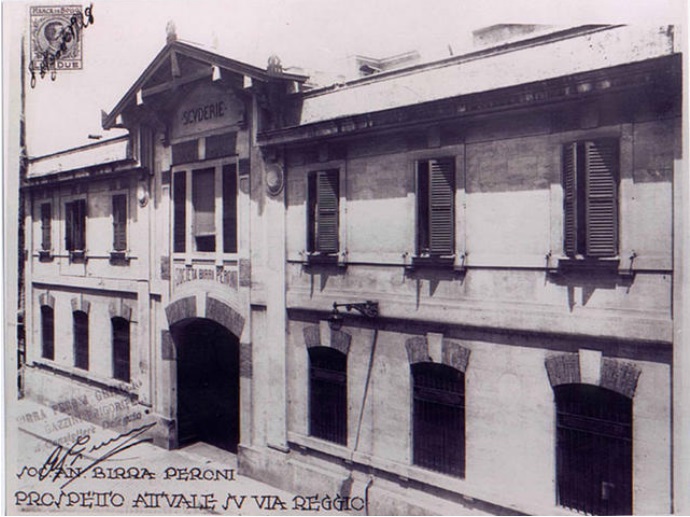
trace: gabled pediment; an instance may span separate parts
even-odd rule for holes
[[[111,112],[103,115],[102,126],[107,129],[120,125],[118,118],[125,113],[149,102],[157,109],[165,109],[170,103],[172,97],[177,97],[194,88],[196,83],[207,80],[221,80],[226,84],[237,89],[241,89],[255,82],[285,82],[304,83],[306,76],[269,71],[244,63],[240,62],[198,47],[178,41],[172,41],[166,45],[139,77]]]

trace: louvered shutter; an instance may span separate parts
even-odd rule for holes
[[[186,244],[186,205],[186,172],[182,171],[174,173],[173,198],[174,209],[173,218],[173,248],[174,252],[185,252]]]
[[[618,145],[617,141],[606,140],[591,142],[585,142],[586,178],[586,216],[587,234],[586,239],[587,255],[593,257],[608,257],[617,255],[618,239]]]
[[[74,230],[74,203],[70,202],[65,204],[65,217],[66,221],[65,242],[65,249],[70,251],[75,249],[74,246],[73,236]]]
[[[122,251],[126,250],[127,244],[126,234],[127,212],[127,208],[126,204],[127,199],[125,195],[116,195],[112,197],[113,209],[113,249],[117,251]]]
[[[75,210],[73,221],[74,234],[73,241],[76,250],[85,251],[85,234],[86,212],[86,201],[82,199],[74,202]]]
[[[565,146],[563,150],[563,165],[564,215],[564,249],[567,256],[573,257],[577,254],[578,230],[577,224],[578,218],[577,210],[578,206],[577,180],[576,176],[577,172],[577,144],[573,143]]]
[[[319,171],[317,178],[317,190],[316,229],[317,237],[316,250],[323,253],[335,253],[339,250],[338,241],[339,181],[339,175],[337,170],[331,170],[327,171]]]
[[[430,214],[429,220],[430,224],[430,254],[447,255],[454,254],[454,173],[453,162],[449,159],[429,161],[430,184],[429,188],[430,196],[429,208]]]
[[[41,205],[42,238],[42,242],[41,249],[47,251],[51,249],[51,205],[52,204],[47,203]]]

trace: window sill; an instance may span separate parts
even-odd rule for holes
[[[51,250],[39,250],[38,253],[38,258],[39,262],[52,262],[54,257]]]
[[[88,258],[85,250],[69,250],[68,254],[70,263],[77,263],[82,264],[87,262]]]
[[[109,260],[111,265],[119,265],[128,266],[130,262],[131,258],[126,251],[111,251],[110,253]]]
[[[339,260],[340,254],[336,252],[332,253],[311,252],[307,252],[306,257],[303,264],[308,267],[311,266],[334,266],[345,267],[346,263]]]
[[[405,265],[406,269],[411,271],[419,269],[423,269],[427,268],[432,269],[453,270],[459,272],[465,272],[464,257],[460,265],[456,264],[456,255],[437,255],[423,254],[421,255],[412,255],[410,262]]]
[[[558,261],[557,267],[550,270],[550,273],[559,275],[578,274],[578,273],[587,274],[596,274],[626,276],[632,276],[634,270],[630,269],[621,269],[621,262],[619,257],[601,258],[577,257],[560,257]]]

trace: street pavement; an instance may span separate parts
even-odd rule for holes
[[[14,414],[8,414],[8,422],[15,420],[18,424],[18,432],[9,434],[15,466],[7,464],[6,479],[10,487],[7,498],[8,511],[13,514],[29,512],[79,514],[159,514],[294,515],[318,512],[302,510],[310,507],[310,503],[295,495],[239,474],[236,455],[203,443],[198,443],[179,450],[169,451],[146,442],[140,443],[136,431],[125,436],[27,400],[13,404]],[[312,510],[318,508],[320,514],[349,514],[342,511],[324,511],[321,500],[317,506],[311,503]]]

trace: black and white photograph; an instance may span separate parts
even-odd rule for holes
[[[682,0],[643,1],[453,0],[92,0],[3,1],[2,5],[3,177],[4,509],[9,515],[690,515],[690,177],[688,167],[687,3]]]

